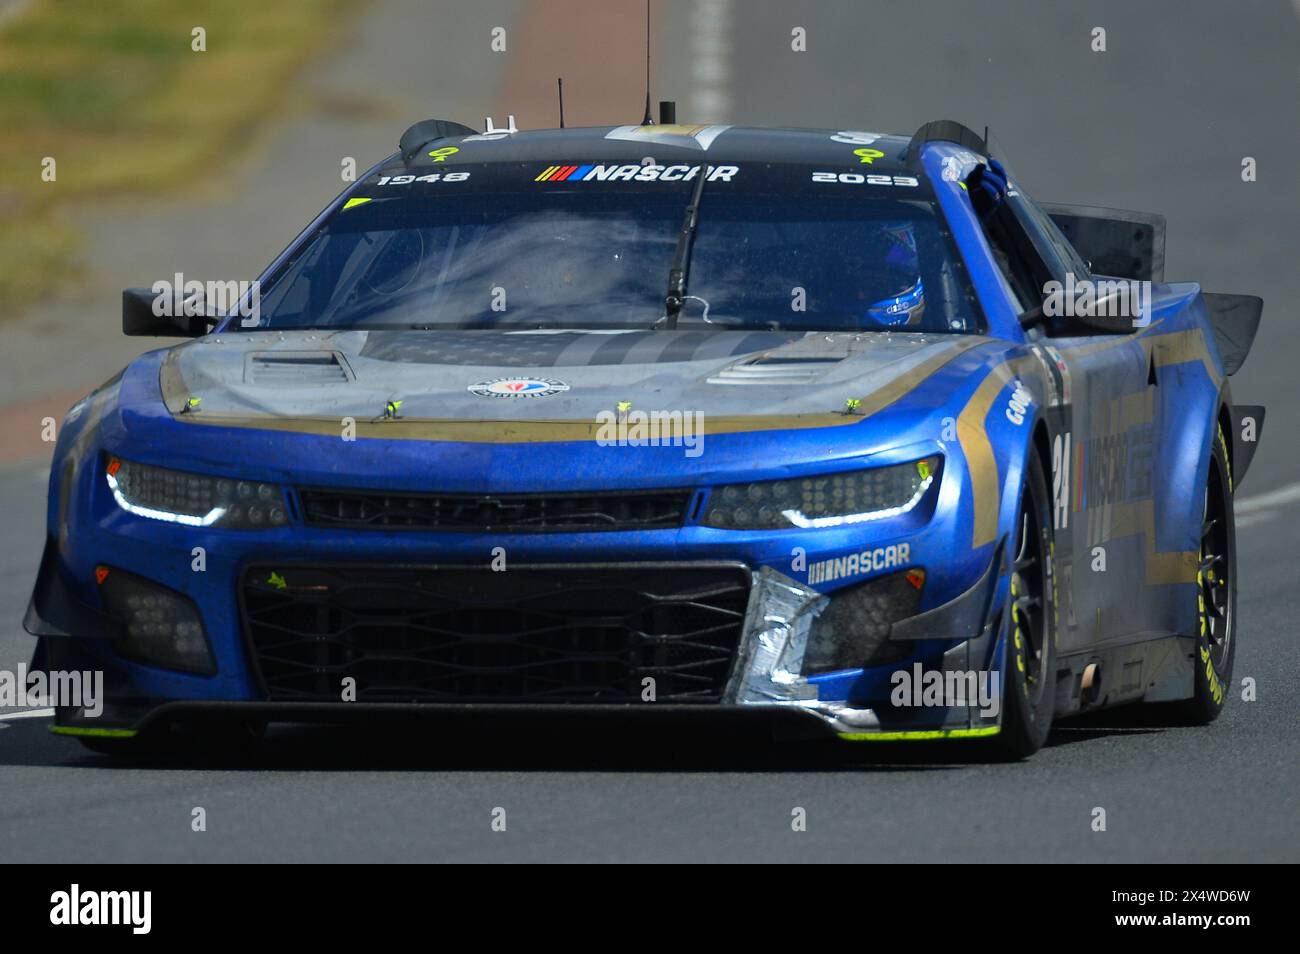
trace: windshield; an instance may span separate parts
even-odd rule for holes
[[[334,214],[264,289],[256,328],[637,329],[662,328],[669,273],[692,182],[613,185],[528,190],[511,181],[512,189],[443,191],[372,198]],[[677,326],[712,324],[720,327],[805,331],[896,330],[978,332],[978,312],[961,262],[931,197],[917,198],[918,189],[833,186],[818,192],[805,172],[792,190],[759,193],[712,179],[705,184],[691,263],[689,294]]]

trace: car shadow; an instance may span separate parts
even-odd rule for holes
[[[1052,747],[1110,737],[1158,734],[1171,729],[1187,728],[1189,724],[1176,704],[1159,703],[1153,704],[1119,706],[1069,718],[1055,724],[1047,746]]]
[[[190,745],[182,738],[164,755],[113,756],[88,751],[72,739],[51,735],[46,720],[11,721],[0,733],[0,765],[63,766],[157,770],[304,771],[407,771],[746,772],[941,771],[1006,762],[987,743],[978,741],[848,743],[832,739],[790,737],[789,726],[763,720],[710,718],[700,714],[671,719],[591,717],[532,712],[525,714],[462,714],[361,725],[273,725],[251,743],[234,748]],[[1123,735],[1146,735],[1185,725],[1170,706],[1135,706],[1075,717],[1055,725],[1044,750]]]
[[[157,771],[194,770],[325,772],[368,771],[455,771],[683,773],[749,772],[944,771],[999,761],[986,746],[968,742],[850,743],[833,740],[776,740],[765,724],[666,724],[662,725],[587,723],[533,716],[522,727],[518,719],[477,719],[471,724],[450,725],[426,720],[382,726],[271,726],[255,743],[235,749],[178,750],[164,755],[113,756],[87,751],[74,740],[49,734],[46,723],[14,725],[0,732],[0,765]]]

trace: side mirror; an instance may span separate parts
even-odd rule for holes
[[[1113,334],[1131,334],[1150,322],[1150,300],[1149,283],[1123,280],[1111,284],[1086,309],[1078,310],[1068,320],[1090,331]],[[1147,289],[1144,296],[1143,287]]]
[[[206,333],[216,320],[207,316],[201,299],[190,298],[180,303],[181,307],[173,307],[172,300],[155,292],[150,288],[127,288],[122,293],[122,331],[128,336],[197,337]],[[156,306],[161,301],[165,306],[164,313],[160,315]]]
[[[1020,324],[1026,331],[1045,323],[1046,319],[1042,303],[1032,308],[1018,316],[1018,320]]]
[[[1018,316],[1019,323],[1026,330],[1050,323],[1057,332],[1085,334],[1091,332],[1114,334],[1130,334],[1149,323],[1151,308],[1149,283],[1125,280],[1102,279],[1096,283],[1101,293],[1084,301],[1051,297]]]

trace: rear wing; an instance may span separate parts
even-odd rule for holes
[[[1095,274],[1132,280],[1162,282],[1164,278],[1166,219],[1155,214],[1096,207],[1060,205],[1041,206]]]
[[[1262,315],[1263,300],[1256,296],[1203,292],[1202,296],[1205,302],[1213,335],[1227,375],[1234,375],[1244,362],[1250,350],[1257,332]]]

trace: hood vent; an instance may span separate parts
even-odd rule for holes
[[[342,355],[336,352],[256,352],[249,355],[245,369],[245,383],[258,386],[287,387],[317,386],[346,383],[353,380],[353,375]]]
[[[811,384],[822,374],[836,366],[843,359],[839,357],[803,357],[767,355],[760,355],[729,366],[706,380],[712,384],[764,385],[781,384]]]

